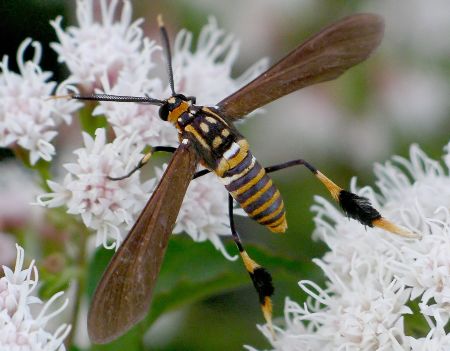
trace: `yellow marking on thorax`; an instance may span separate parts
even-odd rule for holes
[[[212,117],[208,116],[205,117],[206,121],[207,121],[212,124],[216,124],[217,122],[217,120]]]
[[[208,144],[205,140],[192,125],[189,125],[185,127],[185,131],[191,133],[197,140],[206,150],[210,150],[210,148]]]
[[[230,169],[234,168],[237,165],[247,156],[249,148],[248,142],[244,139],[240,139],[242,140],[237,141],[238,147],[239,145],[239,150],[235,156],[228,160],[224,157],[222,157],[217,168],[215,170],[216,174],[220,177],[222,177],[224,173]]]
[[[213,148],[217,148],[221,145],[223,141],[221,137],[220,136],[216,136],[214,139],[212,144]]]
[[[206,112],[214,116],[216,119],[221,121],[224,125],[228,125],[228,123],[218,114],[214,112],[210,109],[207,107],[203,107],[202,109]]]
[[[200,124],[200,128],[204,133],[208,133],[209,131],[209,127],[206,123],[202,122]]]
[[[190,105],[186,102],[185,101],[181,101],[180,105],[170,112],[168,117],[168,121],[173,124],[176,125],[176,122],[179,117],[185,112],[187,111]]]

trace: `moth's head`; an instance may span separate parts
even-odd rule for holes
[[[166,100],[165,99],[160,107],[159,112],[159,117],[164,121],[168,121],[175,125],[177,119],[182,113],[187,111],[187,110],[192,104],[194,98],[189,98],[182,94],[177,93]]]

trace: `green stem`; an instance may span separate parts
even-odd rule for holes
[[[47,180],[52,179],[53,177],[50,171],[50,163],[42,160],[41,160],[35,165],[34,169],[38,171],[40,178],[41,182],[41,186],[45,191],[50,192],[51,190],[47,184]]]

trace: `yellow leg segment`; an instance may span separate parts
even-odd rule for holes
[[[273,336],[275,335],[274,333],[272,321],[272,302],[270,297],[273,293],[274,289],[272,283],[272,279],[269,273],[249,256],[246,251],[241,251],[240,255],[243,261],[244,265],[250,276],[253,282],[255,288],[259,296],[259,299],[263,315],[270,330]]]

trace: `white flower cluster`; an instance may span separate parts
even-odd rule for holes
[[[215,175],[209,174],[191,182],[188,188],[187,193],[182,206],[178,215],[177,222],[174,230],[174,234],[178,234],[184,232],[191,236],[194,241],[201,242],[206,240],[210,240],[214,247],[222,252],[225,257],[231,260],[237,259],[237,256],[229,256],[219,236],[230,235],[228,211],[228,192],[218,182]]]
[[[17,249],[17,254],[16,263],[14,271],[3,265],[4,276],[0,280],[0,349],[3,351],[23,350],[38,351],[55,351],[53,350],[65,351],[63,341],[70,332],[70,326],[63,324],[52,334],[44,329],[49,321],[60,313],[68,305],[68,299],[58,308],[52,312],[48,312],[51,306],[64,292],[59,292],[43,305],[38,314],[31,312],[31,306],[43,303],[38,297],[34,296],[38,281],[38,272],[33,260],[28,268],[23,269],[24,259],[24,251],[20,246],[16,245]]]
[[[29,161],[33,166],[40,159],[50,161],[55,153],[54,146],[50,143],[57,134],[56,127],[61,121],[71,122],[71,115],[81,104],[75,101],[58,101],[47,98],[54,92],[64,94],[66,90],[63,84],[56,88],[56,83],[49,80],[51,76],[51,72],[45,72],[39,67],[42,51],[41,43],[35,42],[28,38],[23,41],[18,50],[17,59],[20,74],[10,71],[8,67],[9,56],[4,56],[0,65],[0,147],[13,147],[17,145],[29,151]],[[24,51],[31,45],[34,49],[33,60],[24,62]]]
[[[175,40],[174,45],[174,52],[173,63],[174,69],[175,89],[189,96],[197,96],[197,104],[213,106],[226,97],[267,69],[268,63],[268,59],[261,59],[250,67],[241,76],[236,79],[231,78],[231,70],[239,51],[239,44],[235,39],[233,35],[225,35],[225,31],[219,28],[215,17],[210,17],[207,23],[200,32],[195,51],[191,51],[193,37],[192,33],[185,30],[180,31]]]
[[[143,36],[141,26],[143,18],[131,23],[132,13],[130,1],[124,1],[120,19],[115,21],[115,16],[119,1],[115,0],[108,2],[104,0],[99,1],[87,0],[77,0],[76,15],[79,26],[70,26],[64,31],[61,26],[62,16],[51,22],[56,32],[59,42],[50,44],[57,53],[59,61],[66,64],[71,74],[69,81],[81,84],[84,89],[92,92],[94,88],[100,87],[100,80],[105,74],[111,82],[115,83],[121,73],[140,75],[142,66],[152,65],[150,58],[151,48],[154,44]],[[95,20],[95,9],[98,4],[101,9],[101,24]]]
[[[63,181],[62,185],[52,181],[48,181],[49,188],[54,192],[38,196],[37,200],[40,205],[51,207],[67,206],[67,212],[74,215],[80,215],[85,225],[97,231],[97,245],[102,245],[108,248],[117,248],[126,233],[130,228],[144,205],[147,197],[147,192],[153,188],[154,180],[141,183],[138,172],[123,180],[115,181],[106,178],[120,176],[133,168],[143,156],[133,145],[133,139],[117,138],[111,143],[107,143],[105,129],[97,129],[95,139],[83,132],[84,147],[73,151],[77,156],[77,162],[63,165],[68,172]]]
[[[107,177],[124,175],[137,164],[144,146],[178,145],[178,136],[174,127],[159,118],[157,107],[143,104],[110,102],[101,102],[94,110],[93,115],[104,115],[114,131],[116,139],[107,144],[105,130],[97,130],[95,141],[85,134],[84,139],[85,147],[76,151],[78,162],[64,165],[69,172],[62,184],[50,181],[49,186],[53,192],[39,197],[38,203],[51,207],[67,205],[68,213],[80,215],[87,226],[97,231],[97,243],[109,247],[117,247],[133,224],[155,184],[155,179],[143,183],[139,182],[139,172],[121,181],[111,181]],[[77,15],[79,27],[72,26],[63,31],[60,18],[52,22],[60,42],[52,45],[59,55],[60,61],[66,63],[71,73],[68,81],[76,84],[83,93],[99,92],[108,94],[141,96],[145,94],[157,98],[167,98],[170,94],[167,77],[163,81],[155,75],[153,55],[159,49],[152,40],[145,37],[141,28],[142,19],[131,23],[131,6],[129,1],[123,1],[120,18],[117,22],[113,17],[118,11],[118,1],[106,1],[78,0],[77,5]],[[191,52],[192,34],[183,30],[175,39],[173,58],[176,91],[190,96],[196,94],[204,101],[214,104],[259,74],[267,66],[264,60],[251,67],[240,77],[234,80],[229,76],[238,51],[238,45],[233,38],[219,29],[215,20],[211,19],[202,31],[195,51]],[[223,235],[229,235],[227,192],[218,181],[206,176],[192,182],[187,193],[174,232],[186,232],[196,241],[209,240],[229,258],[219,237]],[[101,22],[95,21],[94,10],[96,4],[100,6]],[[157,169],[158,176],[163,172]]]
[[[310,296],[303,306],[287,298],[285,305],[285,321],[275,328],[275,339],[266,325],[260,328],[276,350],[447,350],[450,344],[450,337],[445,330],[450,318],[450,229],[450,158],[448,152],[444,157],[446,169],[437,161],[431,159],[414,144],[410,150],[410,160],[394,156],[393,161],[375,167],[379,195],[369,187],[358,190],[352,181],[352,191],[369,198],[386,217],[423,235],[419,240],[403,239],[375,229],[366,230],[354,221],[348,221],[336,207],[325,199],[318,197],[313,208],[317,215],[315,236],[326,243],[330,250],[322,259],[316,259],[315,263],[324,271],[327,280],[325,289],[310,281],[299,281],[300,288]],[[419,312],[413,318],[425,320],[430,328],[420,337],[405,334],[404,315],[414,313],[409,306],[414,305]]]

